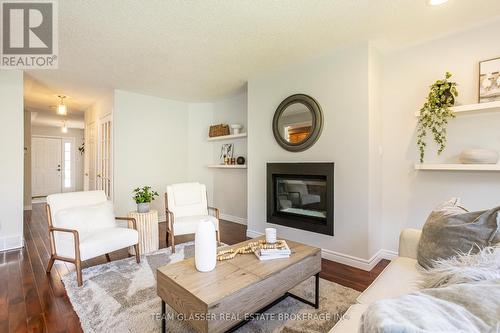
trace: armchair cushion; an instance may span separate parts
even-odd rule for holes
[[[47,203],[50,207],[53,220],[59,210],[75,207],[93,205],[105,202],[107,198],[104,191],[84,191],[82,192],[78,192],[64,193],[54,194],[47,196]]]
[[[88,235],[94,231],[99,229],[117,227],[112,204],[110,201],[105,201],[99,204],[67,208],[58,210],[53,221],[53,226],[70,229],[76,229],[79,233],[80,240],[84,240]],[[72,235],[66,235],[72,238]]]
[[[103,228],[94,231],[87,236],[84,240],[80,242],[80,256],[81,260],[85,260],[99,256],[124,248],[131,246],[138,243],[138,232],[133,229],[115,227],[113,228]],[[70,239],[58,242],[56,246],[57,252],[58,255],[69,258],[75,258],[73,236],[69,234]]]
[[[205,185],[197,183],[180,183],[180,184],[167,185],[167,199],[168,209],[174,213],[176,219],[180,217],[200,215],[208,215],[206,191]]]
[[[196,215],[194,216],[187,216],[175,218],[174,231],[174,235],[192,234],[196,232],[198,225],[202,220],[207,220],[207,219],[213,223],[215,227],[215,230],[219,231],[219,225],[218,220],[216,217],[209,215]]]

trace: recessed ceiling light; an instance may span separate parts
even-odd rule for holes
[[[436,6],[441,5],[449,1],[447,0],[429,0],[427,1],[428,5],[432,6]]]

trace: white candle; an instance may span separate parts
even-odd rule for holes
[[[268,243],[272,244],[276,243],[277,237],[277,230],[274,228],[267,228],[265,229],[266,243]]]

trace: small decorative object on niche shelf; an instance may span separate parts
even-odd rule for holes
[[[479,102],[481,103],[497,101],[500,101],[500,58],[497,58],[488,60],[481,61],[479,65]]]
[[[215,137],[229,135],[230,133],[229,125],[225,124],[221,124],[217,125],[214,125],[210,126],[209,133],[209,137]]]
[[[243,156],[239,156],[236,161],[238,165],[244,165],[245,163],[245,158]]]
[[[230,164],[231,160],[233,157],[234,145],[232,144],[223,144],[221,147],[220,159],[221,163],[221,164],[228,165]]]
[[[232,135],[233,134],[240,134],[240,132],[243,127],[241,124],[231,124],[230,126],[233,131]]]
[[[462,151],[459,159],[462,164],[497,164],[499,156],[497,151],[489,149],[467,149]]]

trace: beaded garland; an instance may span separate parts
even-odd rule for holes
[[[217,261],[221,261],[233,259],[236,255],[241,254],[246,254],[253,253],[260,249],[282,249],[286,247],[286,244],[284,240],[278,240],[273,244],[269,244],[264,240],[258,240],[260,241],[251,242],[244,246],[236,249],[232,249],[222,250],[217,253]]]

